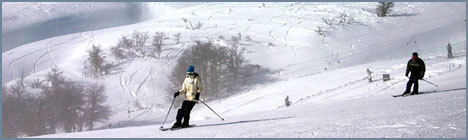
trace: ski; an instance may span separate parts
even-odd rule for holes
[[[174,128],[169,129],[172,131],[183,129],[194,127],[197,125],[191,125],[189,127],[181,128],[183,127]]]
[[[404,97],[411,96],[411,94],[402,94],[398,95],[392,95],[392,97]]]
[[[170,128],[161,128],[158,130],[164,131],[171,130],[173,128],[168,127]]]
[[[168,127],[170,128],[160,128],[161,131],[165,131],[169,130],[173,131],[181,129],[185,129],[186,128],[177,127],[179,128],[174,128]],[[197,125],[190,125],[189,127],[185,127],[188,128],[194,127]]]
[[[418,95],[430,93],[433,93],[434,91],[430,92],[420,92],[416,94],[409,94],[395,95],[391,95],[394,97],[404,97]]]
[[[392,97],[405,97],[402,95],[392,95]]]

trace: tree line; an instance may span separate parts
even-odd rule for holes
[[[63,72],[57,68],[53,68],[43,80],[37,79],[29,85],[25,84],[24,79],[24,75],[14,84],[8,87],[2,85],[2,136],[8,138],[42,135],[47,134],[53,134],[59,131],[70,132],[77,132],[86,130],[92,130],[96,122],[101,122],[109,119],[111,111],[109,107],[105,106],[104,103],[107,99],[105,93],[105,85],[94,83],[85,83],[73,81],[63,76]]]
[[[171,85],[170,87],[170,91],[179,90],[182,83],[185,78],[186,69],[190,65],[194,65],[196,70],[203,82],[203,90],[201,95],[201,99],[208,100],[218,99],[232,95],[233,93],[251,85],[269,80],[268,74],[268,70],[258,65],[247,64],[244,56],[245,52],[245,49],[240,47],[241,36],[238,37],[234,36],[228,41],[229,46],[222,46],[212,43],[212,41],[205,42],[197,41],[191,46],[178,58],[177,63],[169,77]]]

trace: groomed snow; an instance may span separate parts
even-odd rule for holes
[[[43,138],[56,137],[97,137],[106,138],[137,137],[141,138],[152,137],[319,137],[437,137],[466,138],[466,21],[466,10],[465,3],[411,3],[397,2],[392,16],[380,18],[373,13],[376,3],[265,3],[265,7],[260,3],[206,3],[180,8],[152,20],[125,26],[59,36],[27,44],[6,52],[2,53],[2,81],[7,85],[12,84],[22,70],[28,73],[27,82],[44,76],[54,65],[64,70],[67,77],[80,81],[104,83],[107,88],[106,93],[109,97],[107,105],[111,106],[114,114],[109,121],[98,125],[101,130],[76,133],[39,136]],[[220,35],[227,39],[240,33],[244,36],[250,36],[253,41],[241,40],[241,46],[245,48],[247,62],[260,65],[274,71],[270,75],[278,81],[268,81],[261,85],[252,86],[228,98],[206,102],[227,120],[223,122],[202,104],[197,104],[192,112],[192,121],[197,127],[175,131],[162,132],[158,130],[170,105],[171,99],[166,83],[179,55],[196,40],[214,39],[218,44],[223,44],[225,40],[217,40]],[[162,59],[137,59],[121,64],[119,70],[103,79],[93,80],[82,76],[83,63],[85,59],[86,51],[93,44],[99,44],[107,50],[114,46],[122,35],[130,35],[134,30],[146,32],[152,37],[156,31],[163,31],[170,35],[181,32],[181,43],[177,44],[173,39],[168,40],[162,54]],[[403,92],[407,79],[404,75],[406,63],[414,51],[419,52],[427,67],[426,79],[440,86],[437,88],[420,80],[420,91],[430,93],[402,98],[390,97]],[[322,19],[337,21],[344,12],[355,20],[351,24],[327,26]],[[200,22],[204,24],[201,30],[187,30],[182,18],[195,23]],[[453,44],[456,58],[446,59],[446,46],[449,41]],[[368,67],[373,73],[374,82],[368,84],[365,71]],[[320,36],[314,31],[319,27],[324,27],[327,31],[326,37]],[[169,127],[174,120],[176,108],[171,113],[165,127]],[[287,95],[293,104],[289,107],[284,107],[284,100]],[[392,79],[386,82],[382,82],[382,74],[390,74]],[[107,129],[108,124],[112,124],[113,129]]]

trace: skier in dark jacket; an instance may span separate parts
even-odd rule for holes
[[[412,54],[412,58],[408,61],[406,71],[405,77],[406,76],[408,77],[409,72],[411,72],[411,74],[407,83],[406,89],[403,95],[407,95],[411,93],[411,95],[416,94],[418,94],[418,89],[419,87],[418,80],[423,79],[425,73],[425,69],[426,70],[424,61],[418,57],[418,53],[416,52],[415,52]],[[413,91],[414,92],[410,92],[410,91],[412,84],[414,84]]]
[[[179,95],[184,95],[185,99],[182,104],[182,107],[178,110],[176,118],[176,123],[171,127],[173,128],[177,128],[181,127],[183,128],[190,127],[189,123],[190,115],[191,111],[196,103],[198,102],[202,88],[202,82],[200,76],[196,73],[194,71],[194,66],[190,65],[188,69],[186,75],[186,77],[184,81],[181,89],[175,93],[174,94],[174,98],[178,96]],[[182,118],[183,120],[184,118],[183,123],[182,122]]]

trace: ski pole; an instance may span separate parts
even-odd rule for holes
[[[439,86],[435,84],[428,81],[424,79],[421,79],[424,81],[437,87]]]
[[[201,102],[206,106],[213,112],[223,121],[225,120],[219,115],[210,107],[204,102],[202,100],[198,100]]]
[[[171,109],[174,103],[176,98],[174,96],[174,98],[169,109],[164,121],[163,122],[163,123],[160,128],[161,129],[163,129],[163,125],[164,125],[167,119]]]

